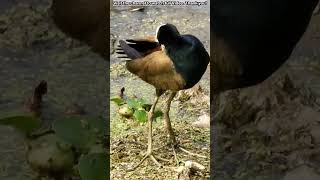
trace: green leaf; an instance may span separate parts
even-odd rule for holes
[[[120,106],[126,103],[124,101],[122,98],[118,96],[117,96],[112,98],[109,100],[113,102],[117,105]]]
[[[35,130],[40,127],[40,120],[36,118],[29,116],[20,115],[18,116],[14,116],[3,118],[0,119],[0,124],[3,125],[7,125],[15,128],[24,133],[29,134]]]
[[[82,180],[105,180],[110,178],[108,173],[109,165],[109,158],[103,153],[97,153],[95,154],[88,154],[80,157],[79,164],[78,169],[79,167],[79,173],[81,177]]]
[[[100,137],[104,136],[107,132],[107,124],[106,120],[102,117],[88,117],[87,119],[89,124],[89,128],[90,132],[92,132],[99,136]]]
[[[87,141],[90,140],[90,136],[88,135],[88,131],[85,126],[85,122],[87,121],[77,118],[79,117],[72,117],[70,118],[60,119],[55,121],[53,124],[53,130],[56,132],[57,136],[66,142],[71,144],[78,148],[82,149],[86,149],[87,145],[87,143],[92,144],[94,144]]]
[[[138,108],[142,108],[141,104],[135,99],[128,99],[127,103],[129,107],[130,107],[135,110],[140,109]]]
[[[135,114],[133,115],[135,119],[139,121],[140,122],[144,123],[147,122],[147,116],[148,116],[146,111],[142,110],[137,110],[133,113]]]
[[[84,152],[88,152],[91,146],[102,140],[102,136],[106,133],[105,124],[102,118],[83,117],[75,116],[71,116],[73,117],[68,117],[64,119],[56,120],[53,124],[53,129],[56,133],[59,138],[66,142],[71,144],[77,148]]]

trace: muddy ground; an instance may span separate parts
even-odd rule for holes
[[[154,35],[157,27],[164,23],[171,23],[177,26],[178,30],[183,34],[188,33],[195,35],[202,41],[208,51],[210,42],[209,27],[210,19],[208,9],[174,8],[156,8],[145,8],[143,12],[139,11],[132,12],[125,9],[113,9],[111,12],[111,74],[111,96],[118,95],[121,88],[125,87],[127,96],[136,96],[144,99],[151,104],[154,98],[155,92],[153,87],[142,81],[125,70],[124,63],[119,61],[114,53],[114,49],[119,39],[136,38],[142,37],[146,35]],[[171,161],[163,164],[171,168],[160,168],[149,159],[140,166],[136,171],[127,173],[125,170],[137,164],[142,158],[147,146],[147,128],[146,124],[141,124],[131,119],[121,118],[117,113],[117,106],[111,103],[111,179],[176,179],[179,174],[175,171],[177,168],[173,158],[173,151],[168,147],[164,147],[154,152],[158,155]],[[180,151],[177,157],[181,160],[182,164],[188,160],[192,160],[205,166],[206,169],[191,176],[192,179],[209,179],[209,144],[210,140],[209,135],[209,129],[192,127],[192,122],[197,121],[200,116],[204,114],[209,114],[209,68],[200,83],[202,90],[185,102],[182,99],[183,95],[178,96],[173,102],[170,114],[172,123],[177,135],[178,139],[188,150],[207,156],[207,158],[198,158],[187,156]],[[154,147],[160,147],[165,145],[167,141],[166,133],[161,120],[154,122]],[[159,104],[161,109],[166,96],[163,96]]]

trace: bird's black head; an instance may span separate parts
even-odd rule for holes
[[[166,24],[159,27],[158,28],[156,33],[157,39],[159,43],[159,44],[163,44],[165,45],[169,43],[171,43],[175,41],[180,37],[180,33],[179,32],[175,26],[171,24]]]

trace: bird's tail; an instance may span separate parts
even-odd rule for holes
[[[142,54],[141,56],[140,52],[133,48],[128,45],[124,40],[120,40],[119,43],[117,50],[116,48],[116,53],[120,55],[121,55],[123,56],[118,56],[118,58],[123,59],[129,60],[129,59],[133,60],[135,59],[142,58]]]

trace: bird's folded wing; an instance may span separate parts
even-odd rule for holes
[[[154,86],[158,89],[163,89],[178,90],[182,89],[185,85],[185,81],[180,74],[178,74],[175,70],[173,63],[169,57],[168,57],[164,51],[156,51],[151,53],[143,58],[130,61],[127,62],[127,68],[131,73],[135,74],[145,81]]]
[[[173,64],[169,57],[168,57],[164,51],[155,51],[142,58],[127,62],[127,67],[129,71],[140,76],[151,76],[160,74],[167,73],[174,70],[173,68]]]
[[[129,47],[134,49],[136,51],[142,56],[146,56],[152,52],[161,50],[161,47],[159,43],[155,41],[155,37],[153,36],[148,36],[142,39],[128,39],[121,42],[125,42]],[[126,54],[124,51],[123,46],[119,45],[116,52],[119,54]]]

